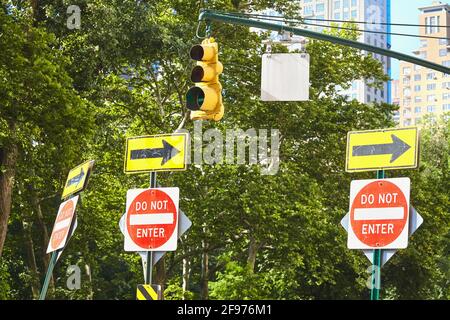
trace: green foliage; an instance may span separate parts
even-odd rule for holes
[[[188,54],[190,46],[199,42],[195,35],[198,11],[207,2],[195,0],[130,1],[116,0],[78,1],[81,11],[81,30],[66,29],[66,10],[71,1],[40,1],[35,12],[22,2],[1,0],[0,20],[0,151],[8,144],[16,143],[20,148],[13,193],[13,204],[4,254],[0,261],[0,299],[32,299],[42,283],[45,272],[46,229],[50,231],[60,202],[61,191],[68,170],[87,159],[96,159],[94,170],[77,211],[78,227],[54,270],[55,288],[51,287],[48,294],[49,299],[135,299],[136,285],[143,281],[141,260],[137,254],[125,252],[118,222],[124,211],[127,189],[149,187],[148,175],[126,175],[122,172],[125,137],[147,134],[169,133],[182,127],[192,132],[193,125],[184,106],[184,95],[191,84],[188,75],[192,65]],[[257,34],[244,27],[212,23],[212,33],[219,43],[220,57],[225,69],[220,79],[224,88],[225,117],[220,123],[203,122],[203,130],[215,128],[226,134],[227,129],[278,129],[281,135],[280,166],[277,175],[262,175],[260,166],[230,164],[192,165],[184,172],[158,174],[158,185],[180,187],[180,207],[194,224],[179,242],[177,251],[167,253],[155,270],[155,278],[165,287],[165,299],[337,299],[368,299],[369,291],[366,287],[368,261],[361,252],[346,249],[346,235],[339,222],[347,211],[349,186],[352,179],[374,178],[370,173],[348,174],[344,172],[346,137],[348,130],[393,127],[391,116],[396,107],[382,103],[362,104],[339,94],[338,88],[348,88],[353,80],[363,79],[375,87],[387,80],[378,61],[354,49],[314,40],[306,47],[311,59],[311,100],[304,102],[263,102],[259,101],[262,43],[267,34]],[[388,299],[449,299],[449,257],[450,243],[448,155],[449,151],[448,122],[424,127],[421,139],[421,164],[419,170],[389,172],[389,176],[410,176],[412,181],[412,203],[425,219],[424,224],[412,238],[408,249],[399,251],[382,270],[382,297]],[[232,1],[207,1],[209,8],[241,12],[272,7],[291,16],[298,12],[296,2],[286,0]],[[81,268],[81,290],[67,290],[67,270],[71,264]],[[335,36],[357,39],[358,30],[332,31]],[[187,282],[187,292],[180,286],[184,275]],[[34,260],[28,253],[30,248],[35,255]]]

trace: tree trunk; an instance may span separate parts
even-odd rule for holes
[[[166,279],[166,278],[165,257],[163,257],[156,263],[155,268],[155,283],[161,286],[163,300],[164,298],[164,286]]]
[[[38,299],[40,290],[39,277],[39,272],[37,267],[35,254],[34,251],[34,244],[32,239],[31,230],[32,224],[28,223],[23,218],[22,223],[24,238],[24,244],[26,248],[27,256],[27,264],[30,269],[31,275],[31,286],[33,299],[36,300]]]
[[[203,251],[202,255],[201,276],[201,285],[200,292],[202,301],[203,300],[208,300],[209,296],[208,286],[209,276],[209,270],[208,263],[209,265],[208,259],[209,259],[206,241],[202,241],[202,247]]]
[[[11,143],[7,144],[0,149],[0,168],[2,169],[0,172],[0,258],[1,258],[6,237],[9,217],[11,212],[12,194],[13,189],[16,165],[18,154],[18,146],[14,142],[14,137]],[[10,125],[10,129],[14,134],[14,125]]]
[[[253,273],[255,268],[256,259],[257,253],[259,249],[261,246],[258,240],[257,240],[252,236],[250,234],[250,240],[248,250],[248,254],[247,265],[250,271]]]
[[[186,298],[186,292],[187,292],[189,287],[190,269],[190,261],[188,258],[184,258],[182,262],[183,266],[182,273],[182,280],[183,280],[182,284],[183,300],[187,299]]]
[[[42,231],[43,239],[42,250],[39,255],[42,259],[46,271],[50,262],[50,256],[46,252],[46,251],[50,238],[47,227],[45,223],[41,207],[40,201],[33,186],[29,186],[29,190],[31,195],[31,199],[33,208],[33,212],[35,213],[38,224]],[[52,289],[54,288],[54,280],[52,275],[50,279],[49,288]]]

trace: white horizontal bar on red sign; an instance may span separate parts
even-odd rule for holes
[[[404,218],[404,207],[390,207],[386,208],[354,208],[354,220],[396,220]]]
[[[67,228],[70,226],[71,220],[73,218],[69,218],[65,219],[56,223],[55,223],[54,227],[54,231],[57,231],[62,229]]]
[[[174,218],[172,213],[156,213],[154,214],[138,214],[130,215],[130,225],[141,225],[162,224],[172,224],[174,223],[173,218]]]

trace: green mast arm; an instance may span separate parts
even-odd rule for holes
[[[203,20],[208,21],[218,21],[238,25],[244,25],[257,28],[281,32],[282,31],[288,31],[294,34],[320,40],[332,42],[338,44],[387,56],[418,65],[441,72],[448,74],[450,74],[450,69],[442,65],[431,62],[398,52],[343,38],[303,29],[282,25],[235,16],[232,13],[228,14],[219,13],[209,10],[203,10],[199,16],[199,21]]]

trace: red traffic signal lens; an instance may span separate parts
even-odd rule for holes
[[[201,61],[203,58],[204,54],[204,50],[202,46],[200,45],[196,45],[192,47],[190,51],[190,57],[194,60]]]

